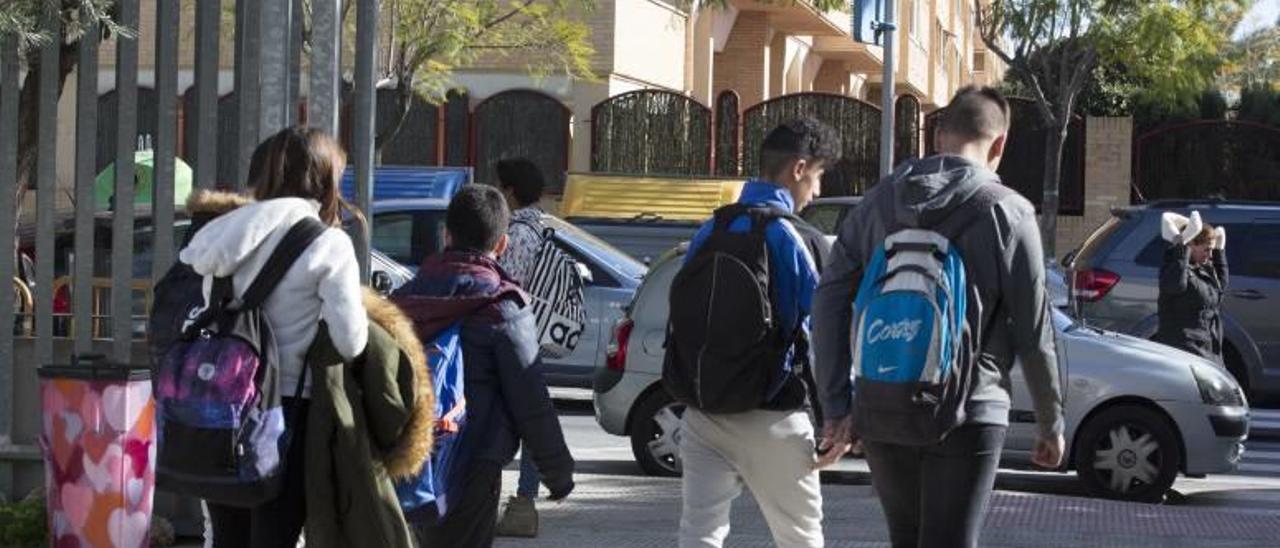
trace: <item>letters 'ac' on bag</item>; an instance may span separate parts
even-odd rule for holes
[[[425,463],[417,476],[397,483],[396,490],[401,508],[407,518],[416,523],[433,523],[446,515],[452,502],[451,493],[460,492],[452,487],[459,483],[466,459],[462,457],[461,434],[466,425],[465,372],[459,324],[454,324],[437,335],[427,346],[429,372],[433,380],[436,399],[435,445],[431,456]]]
[[[780,326],[771,301],[769,253],[766,240],[768,224],[782,218],[797,222],[794,216],[780,210],[734,204],[715,211],[711,234],[675,277],[670,294],[670,313],[663,376],[664,385],[675,399],[704,411],[715,413],[735,413],[756,409],[773,397],[792,367],[785,358],[798,333]],[[730,224],[743,215],[750,216],[751,230],[744,232],[730,232]]]
[[[531,298],[536,321],[542,354],[547,357],[560,358],[567,356],[575,350],[586,325],[586,315],[583,279],[578,270],[578,263],[557,245],[554,238],[554,229],[548,228],[542,230],[532,223],[525,222],[526,226],[542,232],[542,245],[536,256],[535,264],[525,288]]]
[[[317,219],[307,218],[295,224],[284,236],[240,300],[235,300],[231,277],[215,279],[208,309],[191,323],[160,362],[154,387],[159,425],[157,483],[162,489],[226,505],[252,508],[277,497],[282,488],[289,436],[282,406],[278,351],[272,329],[261,307],[295,261],[326,229]],[[300,396],[305,377],[305,368],[293,395]]]
[[[851,335],[856,399],[856,429],[863,438],[873,441],[910,445],[927,445],[939,442],[964,419],[964,407],[973,375],[972,353],[963,352],[967,334],[968,283],[965,262],[954,242],[963,232],[988,215],[995,203],[1012,191],[995,183],[985,185],[935,230],[924,228],[904,228],[892,233],[878,246],[865,270],[855,300]]]

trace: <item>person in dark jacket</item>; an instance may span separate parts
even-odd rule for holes
[[[510,214],[503,197],[494,187],[472,184],[454,196],[446,214],[447,251],[426,259],[415,277],[392,297],[412,319],[421,340],[428,341],[448,326],[460,322],[468,420],[461,434],[459,452],[466,460],[459,500],[438,523],[414,524],[419,542],[424,546],[481,547],[491,546],[495,537],[502,468],[511,462],[522,443],[531,454],[552,501],[566,498],[574,488],[572,459],[542,375],[534,314],[525,295],[496,262],[507,246],[506,230]]]
[[[1164,254],[1159,281],[1157,341],[1204,357],[1222,364],[1223,321],[1220,314],[1223,296],[1228,284],[1228,267],[1225,253],[1226,235],[1222,227],[1215,228],[1202,221],[1198,212],[1192,212],[1189,218],[1168,211],[1162,217],[1162,235],[1169,245]]]
[[[846,453],[860,434],[854,425],[876,423],[880,435],[863,439],[874,486],[882,502],[893,546],[976,546],[1009,423],[1012,367],[1020,360],[1035,411],[1038,434],[1031,460],[1044,468],[1057,469],[1065,447],[1063,405],[1045,277],[1041,238],[1033,205],[1016,193],[1002,191],[996,170],[1003,155],[1009,124],[1009,103],[994,89],[970,87],[959,90],[946,108],[936,131],[939,154],[906,163],[869,190],[858,206],[842,221],[837,241],[814,298],[815,371],[826,416],[821,465],[830,465]],[[906,228],[934,229],[973,218],[951,242],[963,257],[967,280],[968,304],[960,353],[970,383],[960,423],[941,442],[917,446],[894,442],[885,438],[886,424],[896,424],[893,414],[879,413],[854,390],[851,346],[854,298],[874,252],[887,236]]]

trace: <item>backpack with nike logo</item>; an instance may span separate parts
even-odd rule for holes
[[[675,276],[669,296],[670,310],[663,378],[664,386],[676,400],[708,413],[735,413],[758,409],[778,395],[792,374],[792,363],[787,358],[801,331],[782,326],[772,303],[769,253],[766,237],[767,227],[774,221],[803,222],[790,213],[773,208],[734,204],[719,209],[714,213],[712,230],[707,239]],[[732,232],[729,225],[744,215],[749,217],[751,226],[747,232]]]
[[[954,243],[967,229],[990,217],[991,208],[1012,190],[995,183],[983,185],[954,213],[934,228],[912,227],[890,230],[882,244],[878,245],[864,271],[853,307],[851,343],[855,379],[856,431],[870,441],[920,446],[937,443],[964,420],[964,408],[972,382],[972,357],[978,352],[963,353],[969,330],[965,317],[969,304],[969,284],[964,259]]]
[[[214,503],[249,508],[274,499],[282,491],[285,465],[302,466],[284,462],[294,425],[286,426],[279,377],[280,358],[272,327],[261,307],[298,258],[327,229],[318,219],[306,218],[294,224],[278,244],[240,299],[235,298],[232,277],[214,278],[208,308],[186,327],[157,367],[154,388],[158,426],[157,485],[171,492],[198,497]],[[292,396],[300,398],[306,375],[305,367]]]
[[[436,335],[426,347],[430,377],[433,381],[436,400],[436,419],[433,451],[417,476],[396,483],[395,487],[401,508],[408,520],[415,523],[434,523],[445,516],[454,500],[452,486],[462,482],[460,474],[467,459],[462,457],[461,434],[466,425],[465,376],[460,324],[454,324]]]

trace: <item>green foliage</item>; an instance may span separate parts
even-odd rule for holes
[[[1222,70],[1220,82],[1222,86],[1230,89],[1239,90],[1262,85],[1280,85],[1280,25],[1257,30],[1229,46],[1225,55],[1227,61]]]
[[[489,58],[503,58],[516,55],[533,75],[544,75],[555,72],[582,78],[592,78],[591,62],[594,52],[589,41],[590,33],[583,16],[593,8],[594,0],[392,0],[383,7],[383,14],[391,14],[394,32],[392,47],[393,75],[429,100],[440,102],[444,100],[455,69]]]
[[[7,547],[23,547],[48,545],[47,534],[46,502],[42,497],[20,502],[0,505],[0,546]]]
[[[134,37],[134,31],[119,25],[115,20],[116,0],[0,0],[4,7],[0,11],[0,35],[10,34],[18,37],[20,52],[48,43],[49,36],[41,21],[46,9],[57,9],[60,18],[64,43],[74,43],[97,24],[104,36],[114,34]]]

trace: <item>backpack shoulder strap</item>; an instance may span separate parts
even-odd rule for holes
[[[941,222],[933,229],[950,241],[955,241],[972,227],[977,225],[980,220],[988,217],[992,208],[1005,198],[1015,193],[1013,189],[997,182],[987,182],[981,184],[977,190],[961,205],[958,211]]]
[[[244,310],[259,307],[281,281],[287,272],[306,249],[327,229],[319,220],[308,217],[296,222],[277,245],[259,273],[246,291],[242,300]]]

